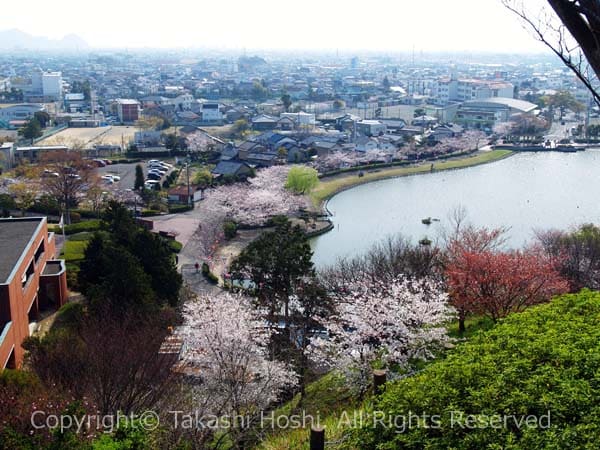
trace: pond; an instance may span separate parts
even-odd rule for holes
[[[534,230],[554,228],[563,229],[583,223],[600,223],[600,149],[591,149],[583,152],[573,153],[548,152],[544,153],[520,153],[498,162],[457,170],[383,180],[358,186],[338,194],[330,199],[327,206],[333,217],[334,229],[310,241],[314,252],[313,260],[318,268],[334,263],[340,257],[357,255],[365,252],[375,243],[391,235],[401,234],[415,242],[425,237],[434,241],[440,238],[442,229],[449,226],[451,213],[458,207],[466,208],[468,222],[477,225],[491,227],[510,227],[508,244],[513,247],[522,246],[534,237]],[[421,220],[428,217],[440,220],[425,226]]]

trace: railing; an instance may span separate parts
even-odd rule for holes
[[[10,330],[12,323],[10,320],[9,322],[5,323],[4,326],[0,335],[0,347],[1,347]]]

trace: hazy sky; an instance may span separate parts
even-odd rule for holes
[[[251,0],[103,0],[92,2],[77,0],[33,0],[28,2],[9,1],[2,5],[0,16],[0,29],[18,28],[31,34],[59,38],[69,33],[78,34],[94,47],[182,47],[297,49],[360,49],[409,51],[414,50],[536,52],[545,50],[521,25],[515,16],[505,9],[498,0],[362,0],[305,0],[299,1]],[[527,0],[527,4],[544,4],[544,0]]]

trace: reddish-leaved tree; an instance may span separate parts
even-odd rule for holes
[[[495,321],[514,312],[520,312],[528,306],[548,301],[552,296],[569,291],[569,284],[559,273],[559,260],[549,256],[537,247],[530,247],[523,250],[501,251],[490,249],[475,251],[467,247],[451,249],[451,257],[446,268],[447,281],[451,302],[462,314],[459,318],[459,330],[463,333],[465,314],[469,313],[486,315]]]

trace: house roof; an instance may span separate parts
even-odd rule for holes
[[[274,153],[249,153],[248,155],[248,159],[263,161],[271,161],[276,158],[277,158],[278,155]]]
[[[38,217],[36,218],[28,218],[0,219],[0,284],[9,283],[13,272],[22,256],[31,244],[32,239],[45,218]]]
[[[241,162],[227,161],[220,161],[217,165],[211,172],[215,174],[230,175],[237,175],[241,169],[245,167],[250,168],[247,164]]]
[[[273,117],[265,115],[259,115],[252,118],[252,123],[277,123],[277,119]]]

